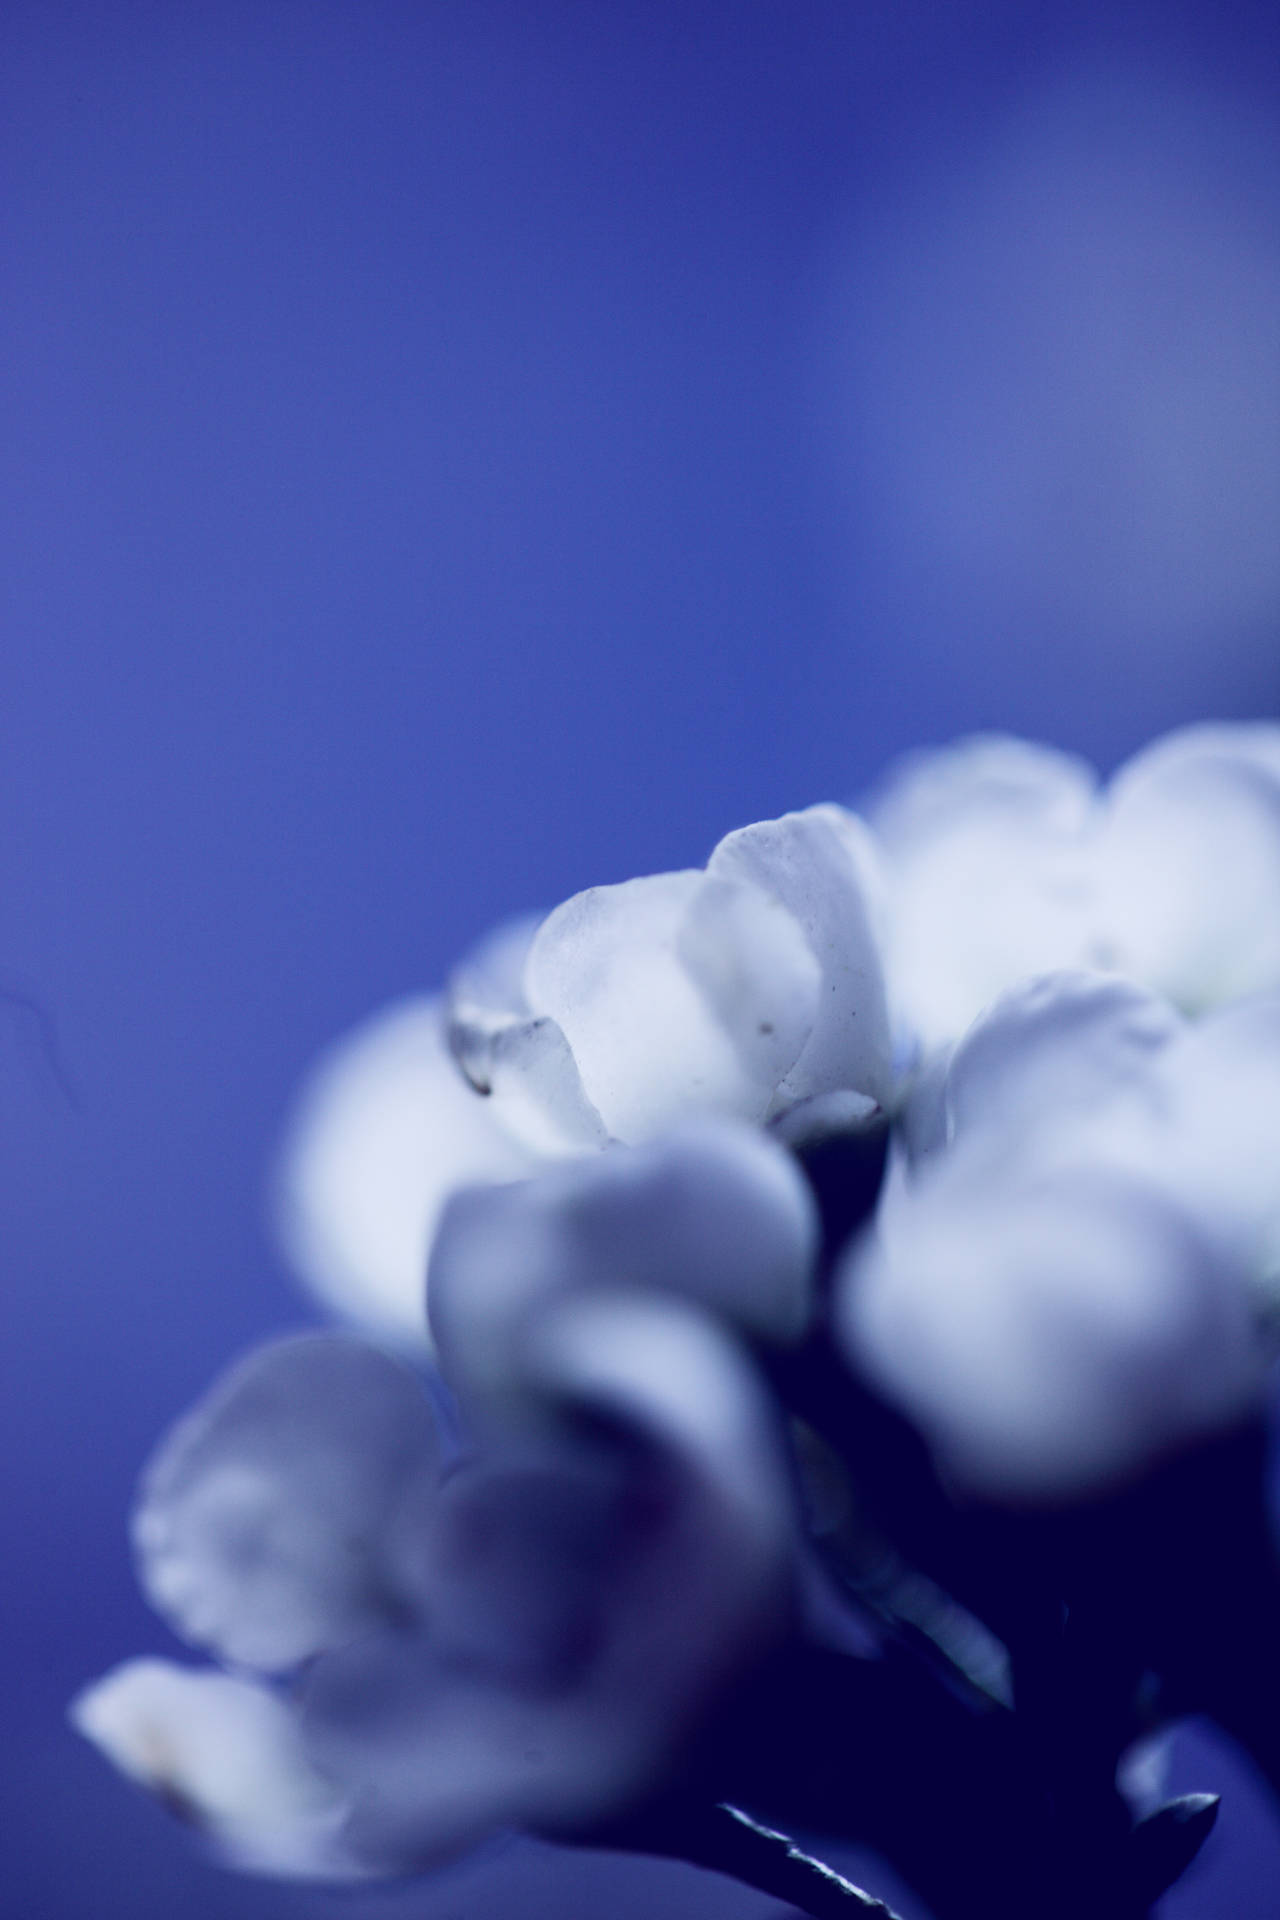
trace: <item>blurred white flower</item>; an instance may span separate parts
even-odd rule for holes
[[[211,1669],[189,1669],[159,1658],[127,1661],[81,1692],[70,1708],[72,1724],[124,1773],[152,1792],[183,1820],[200,1829],[225,1865],[274,1877],[336,1881],[365,1879],[370,1870],[345,1847],[340,1834],[346,1817],[346,1795],[311,1765],[294,1710],[262,1683]]]
[[[88,1690],[73,1707],[74,1722],[113,1760],[204,1828],[229,1862],[281,1874],[345,1877],[404,1872],[451,1856],[505,1825],[576,1830],[617,1812],[653,1786],[738,1665],[780,1632],[789,1609],[792,1550],[789,1491],[763,1392],[745,1361],[702,1313],[677,1301],[602,1293],[557,1299],[528,1330],[519,1359],[520,1387],[542,1421],[442,1474],[428,1398],[400,1364],[344,1335],[309,1335],[265,1347],[233,1369],[163,1443],[145,1477],[134,1527],[141,1577],[152,1600],[183,1636],[240,1671],[232,1677],[133,1661]]]
[[[930,1791],[951,1804],[956,1766],[974,1760],[972,1807],[1003,1809],[1028,1752],[1096,1773],[1148,1724],[1139,1674],[1197,1691],[1230,1727],[1239,1706],[1167,1631],[1085,1618],[1104,1654],[1100,1729],[1056,1615],[1075,1588],[1107,1600],[1115,1533],[1072,1520],[1026,1582],[1001,1564],[1018,1522],[1134,1490],[1132,1557],[1170,1551],[1168,1502],[1141,1483],[1188,1454],[1261,1588],[1257,1418],[1280,1323],[1280,726],[1186,728],[1138,754],[1103,792],[1081,762],[1016,740],[984,739],[916,759],[881,796],[872,827],[829,805],[730,834],[705,868],[595,889],[495,935],[458,968],[444,996],[394,1006],[334,1050],[312,1078],[277,1176],[278,1221],[293,1259],[323,1300],[423,1359],[430,1338],[466,1447],[441,1441],[426,1384],[408,1367],[351,1337],[312,1335],[268,1346],[231,1371],[169,1435],[145,1473],[132,1529],[143,1588],[175,1630],[230,1671],[134,1660],[81,1694],[72,1718],[118,1765],[202,1829],[224,1861],[273,1874],[351,1880],[409,1872],[455,1856],[499,1828],[669,1850],[822,1912],[851,1891],[754,1819],[756,1796],[888,1846],[914,1845],[917,1808],[886,1801],[857,1743],[864,1722],[946,1750]],[[1157,1897],[1205,1837],[1213,1806],[1179,1801],[1128,1836],[1126,1810],[1103,1795],[1083,1854],[1067,1781],[1061,1852]],[[1026,1804],[1034,1835],[1014,1876],[1036,1880],[1060,1801],[1035,1783]],[[1009,1719],[983,1693],[994,1631],[1014,1668]],[[853,1721],[850,1807],[825,1782],[840,1718]],[[1025,1750],[1018,1667],[1037,1664]]]
[[[1258,1401],[1271,1353],[1280,1223],[1280,999],[1239,1003],[1190,1027],[1160,998],[1111,975],[1066,972],[1037,979],[1000,997],[920,1090],[874,1231],[844,1262],[840,1328],[853,1364],[917,1424],[954,1484],[996,1499],[1050,1501],[1093,1494],[1240,1416]]]
[[[1265,1358],[1253,1320],[1245,1273],[1192,1209],[1181,1207],[1165,1187],[1106,1165],[1041,1170],[1018,1161],[973,1183],[958,1163],[930,1181],[896,1212],[892,1233],[860,1244],[842,1273],[840,1329],[853,1365],[922,1431],[946,1480],[961,1491],[1015,1504],[1056,1504],[1120,1485],[1179,1447],[1227,1425],[1258,1400]]]
[[[869,815],[885,853],[887,908],[886,962],[892,1001],[927,1048],[955,1040],[990,1001],[1022,979],[1057,968],[1105,967],[1166,995],[1190,1015],[1253,993],[1280,989],[1280,726],[1259,724],[1195,726],[1167,735],[1131,759],[1102,791],[1086,765],[1050,749],[1003,737],[980,737],[908,760],[880,794]]]
[[[460,1184],[521,1178],[536,1162],[495,1124],[490,1106],[463,1080],[448,1049],[440,1001],[425,996],[397,1002],[362,1024],[326,1051],[304,1085],[273,1179],[272,1204],[276,1233],[289,1264],[327,1307],[394,1344],[420,1347],[425,1335],[424,1283],[427,1251],[444,1201]]]
[[[447,1204],[431,1256],[428,1290],[430,1322],[448,1378],[473,1394],[504,1390],[525,1328],[557,1295],[604,1287],[679,1294],[754,1337],[780,1344],[797,1342],[809,1326],[820,1229],[815,1201],[793,1156],[766,1134],[735,1121],[706,1117],[687,1121],[658,1140],[557,1166],[521,1183],[463,1189]]]

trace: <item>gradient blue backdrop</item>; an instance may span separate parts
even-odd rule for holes
[[[681,1870],[515,1849],[433,1886],[343,1897],[226,1877],[64,1728],[66,1697],[122,1656],[170,1645],[134,1592],[123,1528],[134,1473],[157,1434],[234,1351],[307,1317],[263,1231],[263,1176],[289,1094],[318,1046],[385,997],[437,980],[459,947],[499,917],[595,882],[697,861],[727,828],[817,798],[851,796],[895,750],[979,725],[1031,730],[1110,762],[1176,720],[1275,710],[1280,589],[1270,560],[1275,262],[1280,259],[1279,66],[1270,5],[925,5],[916,0],[421,0],[421,4],[92,4],[7,0],[0,18],[4,632],[0,676],[0,1249],[3,1255],[3,1911],[18,1920],[360,1920],[591,1913],[762,1916],[774,1907]],[[1280,1848],[1244,1781],[1216,1853],[1169,1914],[1270,1914]],[[1129,466],[1131,368],[1166,367]],[[1198,1786],[1239,1771],[1223,1752],[1187,1748],[1178,1766]]]

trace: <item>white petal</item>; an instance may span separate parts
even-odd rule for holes
[[[572,1659],[527,1671],[518,1685],[481,1633],[455,1658],[419,1638],[383,1636],[317,1662],[308,1682],[307,1722],[313,1751],[357,1801],[355,1831],[366,1848],[414,1855],[421,1865],[449,1855],[499,1825],[577,1831],[643,1797],[656,1785],[715,1697],[782,1627],[788,1597],[792,1543],[787,1481],[773,1438],[768,1401],[741,1356],[697,1313],[673,1301],[618,1300],[569,1298],[537,1319],[528,1362],[550,1400],[609,1423],[597,1443],[633,1486],[616,1507],[603,1558],[580,1562],[581,1541],[563,1534],[564,1507],[531,1503],[525,1527],[487,1572],[521,1589],[521,1555],[528,1578],[541,1587],[551,1567],[565,1581],[569,1613],[585,1607],[589,1625]],[[606,1436],[620,1430],[632,1443],[619,1451]],[[566,1493],[579,1483],[569,1469]]]
[[[1009,1502],[1071,1500],[1124,1481],[1164,1454],[1236,1418],[1260,1393],[1263,1360],[1243,1274],[1227,1252],[1163,1190],[1107,1168],[1056,1170],[1046,1177],[975,1183],[960,1160],[898,1212],[890,1243],[866,1243],[847,1264],[841,1279],[840,1330],[853,1363],[923,1432],[944,1472],[968,1491]]]
[[[594,1654],[612,1596],[617,1558],[625,1548],[634,1510],[627,1484],[633,1463],[592,1436],[578,1440],[561,1432],[541,1432],[525,1424],[513,1442],[508,1434],[461,1463],[442,1486],[426,1545],[431,1643],[443,1660],[524,1691],[561,1690],[575,1683]]]
[[[515,1179],[533,1163],[494,1121],[489,1103],[469,1087],[446,1049],[438,1002],[424,998],[397,1002],[331,1048],[312,1075],[291,1124],[275,1183],[275,1215],[280,1239],[291,1264],[324,1303],[382,1337],[419,1345],[425,1340],[424,1283],[427,1255],[440,1208],[450,1191],[466,1182]]]
[[[822,805],[740,829],[720,842],[707,865],[710,877],[749,882],[771,896],[795,918],[820,969],[820,991],[811,1033],[781,1089],[782,1104],[841,1089],[862,1092],[883,1103],[890,1092],[890,1042],[880,944],[875,923],[880,883],[874,847],[863,823],[838,806]]]
[[[678,955],[738,1054],[754,1090],[753,1101],[767,1100],[794,1065],[812,1034],[820,1003],[821,969],[798,921],[779,901],[759,886],[729,880],[712,871],[693,894],[678,935]]]
[[[1077,971],[1046,974],[1004,994],[980,1017],[955,1050],[946,1073],[944,1093],[948,1139],[961,1140],[980,1127],[992,1130],[1011,1148],[1032,1137],[1039,1144],[1049,1127],[1096,1118],[1115,1094],[1147,1079],[1183,1026],[1170,1004],[1117,976]]]
[[[370,1629],[413,1605],[413,1561],[406,1535],[421,1523],[432,1499],[437,1469],[435,1432],[425,1392],[410,1373],[388,1357],[341,1336],[318,1334],[286,1340],[258,1350],[230,1371],[163,1441],[143,1478],[133,1535],[144,1590],[184,1637],[232,1662],[268,1671],[284,1669]]]
[[[530,1014],[523,983],[528,951],[543,916],[531,915],[501,924],[473,948],[452,972],[446,988],[445,1020],[450,1048],[479,1092],[489,1091],[483,1068],[487,1043],[496,1032],[527,1019]]]
[[[1165,1058],[1162,1077],[1169,1101],[1166,1128],[1155,1145],[1170,1178],[1218,1218],[1243,1246],[1263,1311],[1274,1317],[1280,1290],[1280,996],[1235,1003],[1194,1025]]]
[[[1131,773],[1146,778],[1164,775],[1182,763],[1210,758],[1246,766],[1280,779],[1280,723],[1255,721],[1249,722],[1202,722],[1176,729],[1156,739],[1125,764],[1117,778],[1128,778]]]
[[[1158,989],[1192,1013],[1247,995],[1280,987],[1280,728],[1193,728],[1159,741],[1122,768],[1114,783],[1099,852],[1105,914],[1114,949],[1109,962]]]
[[[616,1726],[646,1765],[661,1764],[708,1701],[779,1626],[790,1597],[794,1546],[791,1484],[778,1447],[774,1409],[762,1383],[740,1349],[694,1306],[675,1299],[596,1295],[566,1298],[531,1323],[525,1354],[531,1380],[550,1395],[633,1435],[652,1463],[641,1478],[652,1506],[612,1597],[596,1660],[583,1679],[583,1703],[601,1732]]]
[[[550,1393],[608,1414],[686,1464],[755,1537],[775,1544],[785,1533],[789,1502],[777,1453],[769,1399],[754,1370],[740,1350],[696,1305],[680,1299],[598,1294],[564,1298],[531,1323],[524,1346],[528,1374]]]
[[[530,949],[542,916],[531,916],[501,926],[464,959],[449,980],[445,1015],[449,1047],[473,1087],[491,1098],[491,1116],[519,1145],[535,1156],[557,1157],[598,1148],[609,1138],[600,1117],[587,1099],[568,1042],[553,1019],[533,1016],[523,982]]]
[[[138,1659],[120,1666],[81,1693],[69,1709],[73,1725],[124,1773],[152,1791],[206,1835],[226,1864],[259,1873],[290,1878],[340,1880],[368,1878],[370,1870],[344,1846],[345,1798],[309,1762],[291,1709],[263,1686],[211,1671],[192,1671],[162,1660]]]
[[[890,1151],[891,1164],[897,1161],[904,1175],[907,1166],[923,1165],[947,1147],[951,1130],[951,1118],[947,1099],[950,1065],[955,1049],[945,1045],[936,1048],[920,1062],[899,1099]]]
[[[510,1025],[493,1035],[487,1049],[486,1071],[494,1116],[511,1138],[534,1158],[562,1158],[596,1150],[608,1143],[609,1136],[600,1115],[585,1094],[579,1069],[563,1032],[555,1020],[542,1016]]]
[[[1074,837],[1087,823],[1095,800],[1096,776],[1086,761],[1044,745],[1001,734],[976,734],[937,749],[924,749],[902,757],[872,799],[868,814],[878,836],[896,858],[934,843],[962,815],[1035,819],[1044,830],[1058,837]]]
[[[686,966],[680,952],[681,929],[692,900],[705,883],[701,872],[685,871],[648,877],[579,893],[550,914],[533,941],[526,970],[526,988],[533,1010],[555,1020],[569,1043],[587,1097],[614,1138],[630,1142],[642,1140],[690,1111],[721,1111],[759,1119],[767,1106],[768,1092],[752,1074]]]
[[[321,1659],[306,1678],[302,1728],[315,1765],[342,1783],[353,1804],[348,1831],[362,1856],[399,1862],[404,1873],[422,1872],[447,1862],[503,1828],[544,1826],[569,1829],[609,1815],[647,1786],[653,1770],[637,1757],[626,1723],[604,1725],[574,1691],[567,1698],[516,1686],[444,1660],[422,1636],[382,1635]]]
[[[929,1047],[955,1039],[992,999],[1027,976],[1065,967],[1096,965],[1100,951],[1093,883],[1087,852],[1095,805],[1093,775],[1084,763],[1049,749],[1005,737],[979,737],[935,753],[915,756],[893,777],[871,812],[872,825],[886,847],[889,973],[892,997]]]
[[[696,1300],[763,1339],[786,1342],[800,1337],[809,1319],[818,1228],[812,1196],[791,1155],[746,1124],[703,1117],[639,1148],[619,1148],[502,1189],[477,1189],[458,1195],[445,1212],[432,1258],[429,1288],[431,1317],[443,1362],[453,1381],[475,1392],[500,1390],[511,1382],[514,1343],[530,1311],[565,1290],[607,1286],[674,1292]]]

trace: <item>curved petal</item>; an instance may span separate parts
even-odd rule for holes
[[[1073,838],[1087,826],[1096,796],[1097,777],[1089,764],[1077,756],[1002,733],[968,735],[944,747],[920,750],[902,756],[870,798],[866,812],[877,835],[895,859],[936,842],[961,816],[980,816],[989,820],[1031,818],[1056,838]]]
[[[321,1658],[307,1676],[302,1699],[302,1733],[314,1766],[341,1783],[351,1802],[348,1831],[361,1856],[398,1861],[405,1872],[421,1872],[445,1863],[504,1828],[587,1825],[627,1802],[642,1778],[622,1729],[599,1727],[572,1695],[567,1702],[448,1662],[421,1636],[388,1633]]]
[[[1165,993],[1187,1011],[1198,1012],[1239,997],[1280,987],[1280,728],[1215,726],[1189,729],[1158,741],[1123,767],[1114,780],[1099,852],[1103,909],[1114,950],[1108,961]]]
[[[491,1036],[485,1064],[493,1115],[512,1139],[536,1159],[572,1157],[607,1145],[610,1136],[599,1114],[585,1093],[578,1067],[563,1031],[554,1019],[544,1016],[514,1023]]]
[[[1120,769],[1116,780],[1126,780],[1130,777],[1162,778],[1180,765],[1209,758],[1250,767],[1261,773],[1280,779],[1280,723],[1262,721],[1239,722],[1201,722],[1174,729],[1145,746]]]
[[[703,1117],[641,1147],[618,1149],[501,1189],[476,1189],[457,1195],[445,1211],[432,1258],[429,1282],[430,1317],[443,1362],[453,1381],[475,1392],[499,1390],[511,1378],[513,1345],[531,1309],[563,1291],[610,1286],[678,1293],[702,1303],[762,1339],[785,1342],[801,1337],[810,1315],[818,1229],[813,1198],[791,1155],[746,1124]]]
[[[753,1105],[770,1102],[775,1089],[794,1066],[811,1035],[818,1012],[821,987],[820,967],[799,923],[781,902],[758,886],[729,879],[711,871],[692,896],[677,935],[678,956],[726,1035],[730,1038],[753,1088]]]
[[[382,1337],[419,1346],[427,1338],[423,1291],[427,1254],[439,1211],[449,1192],[465,1182],[519,1178],[533,1162],[494,1121],[489,1104],[469,1087],[446,1049],[439,1002],[422,997],[397,1003],[348,1035],[325,1055],[308,1083],[291,1123],[275,1181],[274,1210],[278,1234],[290,1264],[325,1304]]]
[[[894,1161],[913,1168],[931,1162],[948,1144],[951,1126],[947,1095],[950,1066],[955,1047],[940,1046],[924,1057],[908,1082],[898,1103],[891,1152]]]
[[[1087,853],[1095,812],[1095,778],[1085,763],[1052,750],[1003,736],[981,736],[907,760],[876,798],[869,818],[886,851],[889,975],[892,996],[929,1048],[955,1039],[996,995],[1026,977],[1059,968],[1097,964],[1100,957],[1093,884]]]
[[[1147,1077],[1182,1030],[1182,1022],[1170,1004],[1117,976],[1083,971],[1066,971],[1040,976],[1004,994],[979,1018],[954,1051],[945,1075],[944,1096],[947,1139],[960,1142],[981,1128],[994,1130],[1007,1145],[1044,1138],[1045,1131],[1066,1120],[1090,1120],[1113,1096]]]
[[[577,1067],[565,1036],[553,1019],[533,1015],[524,987],[525,966],[542,916],[531,916],[502,925],[467,956],[449,979],[445,1016],[449,1048],[473,1087],[491,1098],[492,1117],[523,1148],[537,1156],[559,1157],[600,1147],[608,1140],[607,1130],[583,1090]]]
[[[523,1692],[560,1692],[578,1681],[595,1652],[632,1521],[629,1483],[634,1465],[624,1447],[603,1443],[599,1433],[583,1437],[524,1425],[515,1435],[489,1436],[489,1444],[447,1478],[434,1512],[425,1554],[431,1644],[443,1661]]]
[[[450,1050],[475,1089],[485,1095],[492,1090],[487,1069],[489,1048],[495,1035],[531,1017],[522,979],[528,951],[543,916],[533,915],[502,923],[470,950],[448,978],[444,1002],[444,1022]]]
[[[458,1479],[450,1555],[432,1555],[442,1585],[433,1614],[441,1628],[435,1646],[409,1636],[383,1636],[318,1661],[308,1681],[307,1724],[316,1759],[351,1791],[357,1810],[354,1830],[366,1848],[413,1853],[421,1863],[447,1856],[499,1824],[577,1832],[651,1791],[711,1700],[783,1625],[790,1593],[791,1528],[788,1489],[765,1397],[741,1355],[700,1316],[677,1301],[568,1298],[535,1319],[526,1355],[530,1384],[578,1423],[548,1448],[540,1473],[561,1478],[559,1499],[542,1491],[492,1559],[493,1472]],[[487,1606],[517,1599],[530,1583],[544,1596],[549,1641],[514,1673],[501,1621],[492,1637],[471,1618],[478,1590]],[[583,1448],[599,1449],[603,1471],[582,1517]],[[503,1510],[520,1496],[512,1483]],[[574,1642],[562,1658],[566,1625]]]
[[[1168,1096],[1168,1122],[1157,1146],[1173,1179],[1217,1216],[1243,1247],[1265,1311],[1274,1317],[1280,1289],[1280,995],[1234,1003],[1191,1027],[1164,1060],[1163,1082]]]
[[[150,1790],[205,1835],[225,1864],[258,1873],[300,1879],[351,1880],[368,1878],[373,1869],[347,1849],[343,1833],[347,1809],[344,1794],[314,1768],[306,1754],[293,1711],[265,1687],[212,1671],[194,1671],[154,1658],[128,1661],[83,1691],[69,1708],[72,1724],[124,1773]]]
[[[821,975],[815,1015],[803,1049],[783,1080],[775,1107],[838,1090],[861,1091],[883,1104],[889,1097],[891,1048],[881,953],[876,923],[880,882],[875,848],[862,822],[838,806],[820,805],[735,831],[719,843],[708,864],[709,878],[747,882],[782,905],[800,927]]]
[[[229,1372],[164,1440],[144,1475],[133,1527],[141,1581],[150,1599],[184,1637],[232,1662],[268,1671],[281,1670],[397,1616],[416,1603],[413,1533],[429,1509],[437,1473],[437,1442],[428,1401],[419,1383],[399,1363],[340,1335],[315,1334],[284,1340],[256,1351]]]
[[[584,1411],[631,1438],[637,1447],[639,1508],[632,1518],[634,1533],[604,1621],[598,1651],[582,1682],[583,1704],[600,1730],[628,1727],[634,1750],[649,1767],[662,1763],[709,1700],[781,1625],[791,1602],[794,1541],[791,1491],[768,1394],[748,1359],[699,1309],[680,1300],[598,1295],[566,1299],[531,1322],[524,1356],[531,1385],[580,1415]]]
[[[587,1097],[615,1139],[640,1141],[692,1110],[736,1113],[749,1118],[762,1118],[770,1092],[754,1076],[687,968],[680,952],[681,932],[691,903],[705,883],[702,873],[685,870],[594,888],[575,896],[547,916],[532,945],[526,969],[526,989],[534,1012],[552,1017],[567,1038]]]
[[[1243,1272],[1225,1249],[1162,1188],[1109,1168],[1057,1168],[1049,1176],[974,1181],[962,1162],[899,1209],[891,1241],[863,1244],[841,1274],[839,1327],[853,1365],[919,1426],[946,1476],[971,1493],[1014,1504],[1073,1500],[1125,1481],[1163,1455],[1241,1415],[1260,1393],[1264,1362]]]

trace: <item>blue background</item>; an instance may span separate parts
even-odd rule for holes
[[[19,1920],[311,1920],[311,1916],[765,1915],[776,1908],[681,1869],[515,1847],[431,1886],[344,1897],[225,1876],[63,1726],[65,1699],[118,1658],[170,1644],[134,1592],[123,1527],[135,1471],[159,1432],[236,1350],[308,1317],[263,1229],[263,1177],[292,1090],[318,1047],[385,997],[431,983],[489,922],[595,882],[697,861],[733,825],[822,797],[850,797],[901,747],[995,724],[1057,740],[1107,764],[1180,719],[1276,710],[1280,380],[1280,68],[1270,6],[938,6],[826,0],[424,0],[424,4],[6,4],[0,22],[4,634],[0,673],[0,1247],[3,1251],[5,1910]],[[1179,1781],[1238,1785],[1213,1854],[1168,1912],[1262,1920],[1280,1872],[1280,1830],[1222,1749],[1184,1747]]]

